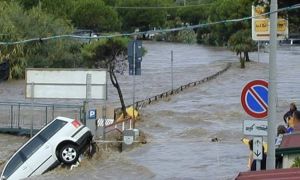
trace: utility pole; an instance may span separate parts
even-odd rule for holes
[[[257,51],[258,58],[258,62],[260,62],[260,41],[258,39],[257,43],[258,53]]]
[[[172,92],[174,89],[174,84],[173,71],[173,50],[171,50],[171,84]]]
[[[277,0],[271,0],[271,5],[270,12],[272,12],[270,15],[270,45],[269,66],[269,87],[268,118],[269,116],[268,123],[268,147],[267,164],[267,169],[275,169],[275,124],[276,116],[277,94],[277,73],[276,60],[277,38],[277,11],[278,7]]]

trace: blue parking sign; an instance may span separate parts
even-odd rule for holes
[[[88,119],[96,119],[96,109],[91,109],[93,110],[89,110],[88,115]]]

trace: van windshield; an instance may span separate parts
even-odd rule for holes
[[[10,177],[20,166],[24,163],[22,157],[21,159],[20,153],[17,153],[9,162],[6,167],[3,173],[3,175],[6,179]]]
[[[35,137],[28,142],[20,151],[20,152],[15,155],[14,156],[9,162],[6,167],[3,173],[3,175],[6,179],[10,177],[14,172],[15,171],[29,158],[47,141],[65,125],[68,123],[65,121],[60,120],[56,119]]]

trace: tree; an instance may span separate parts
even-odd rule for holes
[[[29,10],[35,7],[40,6],[44,11],[57,17],[62,18],[70,19],[70,17],[73,13],[73,11],[75,8],[75,2],[77,1],[71,0],[62,0],[57,3],[57,1],[49,0],[16,0],[25,10]]]
[[[8,57],[10,65],[10,78],[17,79],[24,78],[26,67],[76,67],[80,66],[79,49],[80,44],[74,40],[61,39],[42,41],[38,41],[14,45],[0,45],[1,53],[3,57]],[[17,41],[26,39],[47,37],[49,36],[65,34],[69,34],[73,32],[73,27],[71,26],[64,20],[48,14],[43,11],[40,6],[34,7],[26,12],[16,3],[0,2],[0,32],[4,34],[0,34],[0,41],[4,42],[11,41]]]
[[[245,61],[250,61],[248,53],[255,50],[255,44],[251,37],[250,30],[240,30],[231,36],[228,42],[230,49],[238,54],[240,58],[241,68],[245,68]],[[242,58],[242,54],[243,52],[244,56]]]
[[[85,1],[79,1],[76,5],[76,9],[72,17],[72,21],[77,28],[88,29],[93,30],[97,32],[112,32],[120,30],[121,23],[119,21],[117,12],[112,8],[108,6],[106,6],[102,0],[87,0]]]
[[[209,22],[213,22],[225,20],[234,19],[251,16],[251,12],[252,0],[216,0],[215,2],[211,4],[209,12],[208,21]],[[209,33],[205,36],[206,40],[202,40],[203,42],[207,42],[211,44],[212,45],[220,45],[218,46],[226,45],[231,35],[242,29],[246,29],[251,27],[250,25],[250,21],[240,21],[242,22],[228,23],[223,23],[214,25],[209,27],[208,29]],[[198,36],[199,38],[204,36],[198,35]]]
[[[118,9],[118,11],[119,15],[122,20],[122,29],[125,31],[134,31],[137,27],[141,30],[148,30],[154,27],[158,28],[164,26],[167,19],[168,14],[166,9],[140,9],[136,8],[138,9]],[[123,7],[121,6],[132,7],[156,7],[167,6],[172,4],[172,0],[120,0],[120,1],[117,6]]]
[[[123,116],[126,117],[127,113],[122,91],[117,78],[116,73],[122,73],[126,70],[127,60],[127,45],[129,40],[126,38],[115,38],[111,39],[102,39],[98,41],[94,41],[93,43],[87,45],[82,48],[82,54],[83,58],[86,62],[89,68],[104,68],[108,70],[110,77],[111,82],[117,90],[119,97],[121,105]]]
[[[209,9],[208,8],[204,6],[198,6],[200,7],[195,6],[197,7],[180,8],[177,13],[178,15],[184,23],[187,23],[191,25],[195,25],[200,23],[201,22],[206,21],[208,17],[208,13],[207,13]]]
[[[300,166],[300,157],[296,157],[293,162],[293,163],[291,167],[294,168],[299,168]]]

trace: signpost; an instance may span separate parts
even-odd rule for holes
[[[270,45],[269,66],[269,79],[270,85],[269,102],[269,121],[268,128],[269,126],[268,133],[268,152],[267,161],[266,166],[267,164],[267,169],[275,169],[275,142],[274,140],[276,136],[275,131],[276,110],[277,98],[277,69],[276,60],[277,38],[277,12],[278,8],[277,7],[278,5],[277,0],[271,0],[271,5],[270,12],[274,12],[270,15],[270,30],[271,34],[270,39]]]
[[[241,98],[241,103],[246,113],[255,118],[263,118],[267,117],[268,113],[268,82],[267,82],[263,80],[255,80],[246,84],[242,91]]]
[[[134,40],[130,42],[129,41],[128,48],[128,53],[129,71],[129,75],[141,75],[141,71],[142,53],[142,41]]]
[[[268,82],[263,80],[255,80],[246,84],[243,89],[241,95],[241,103],[246,113],[254,118],[259,119],[266,118],[268,114]],[[243,133],[246,135],[254,136],[253,141],[253,157],[256,161],[256,170],[261,170],[261,161],[263,158],[263,152],[262,148],[263,140],[262,136],[268,136],[268,121],[264,120],[244,120],[243,129]]]
[[[128,53],[129,71],[129,75],[132,75],[133,77],[133,109],[135,109],[135,76],[137,75],[141,75],[141,71],[142,53],[143,55],[142,48],[142,41],[140,41],[136,40],[136,36],[135,36],[133,41],[129,42],[128,47]],[[133,122],[135,117],[133,110]],[[130,130],[132,126],[131,120],[130,123]]]

